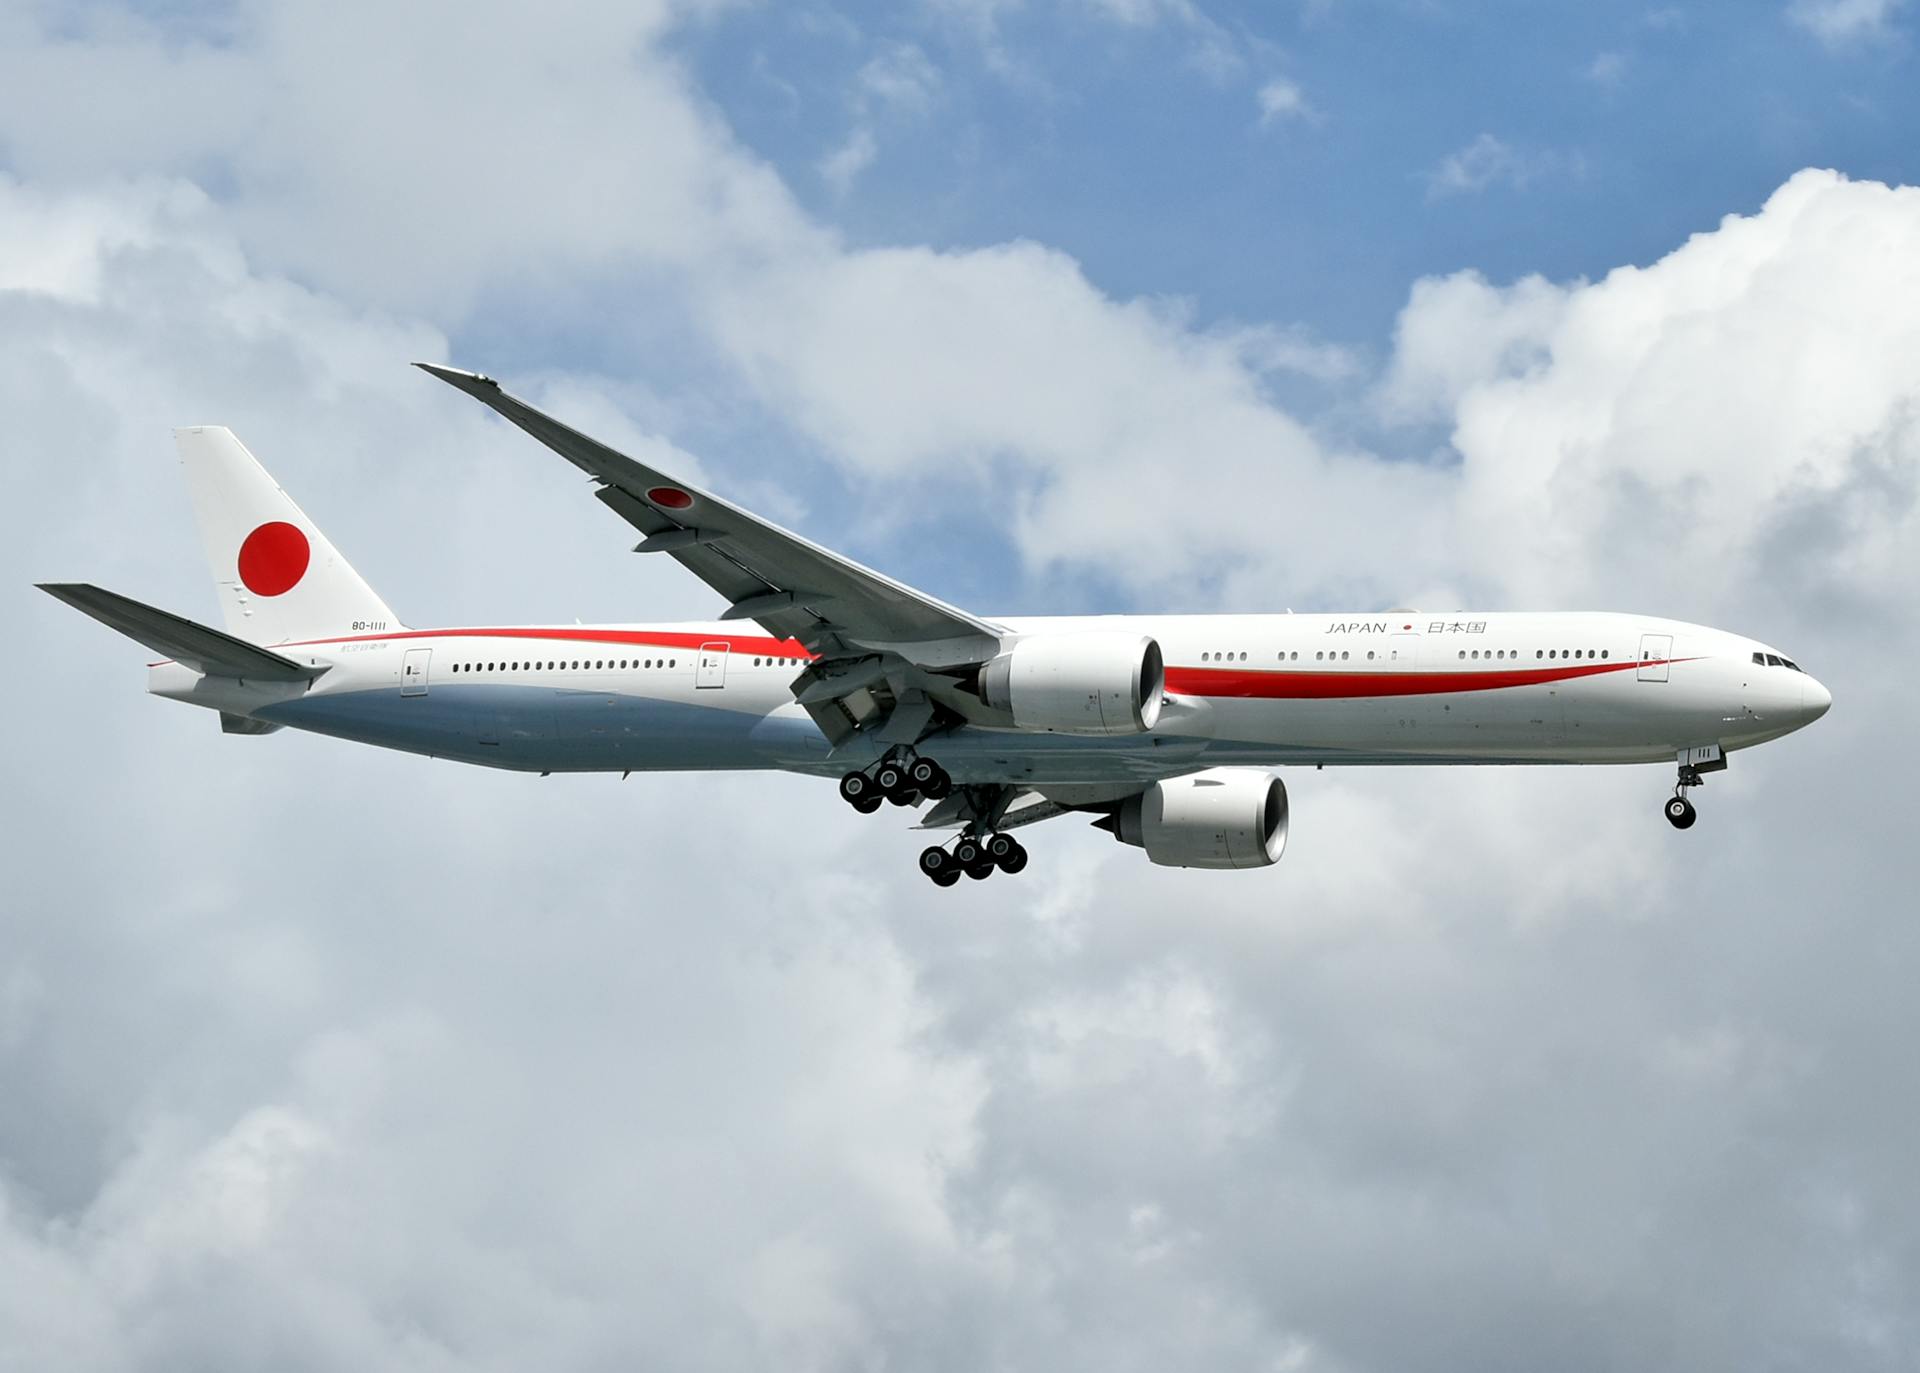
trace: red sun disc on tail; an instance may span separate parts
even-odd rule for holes
[[[674,510],[683,510],[693,505],[693,498],[690,493],[676,487],[663,486],[650,489],[645,493],[648,501],[658,507]]]
[[[241,580],[250,591],[264,597],[278,596],[293,588],[302,578],[309,565],[311,554],[309,541],[299,528],[287,522],[274,521],[260,525],[249,534],[239,550],[238,569]]]

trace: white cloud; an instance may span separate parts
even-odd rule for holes
[[[914,44],[896,42],[883,45],[881,51],[863,65],[856,78],[856,85],[864,96],[881,106],[900,111],[924,112],[932,102],[941,84],[939,73],[921,49]]]
[[[1597,54],[1584,70],[1585,78],[1598,85],[1610,87],[1619,85],[1625,79],[1628,63],[1625,55],[1617,51],[1607,51]]]
[[[1829,47],[1843,48],[1884,38],[1891,32],[1890,21],[1904,5],[1904,0],[1793,0],[1786,10],[1791,21],[1808,31]]]
[[[844,194],[875,159],[878,149],[877,139],[872,129],[865,125],[859,125],[851,132],[847,140],[822,159],[819,165],[821,175],[836,192]]]
[[[1260,123],[1263,128],[1285,120],[1312,118],[1314,112],[1298,84],[1283,78],[1276,78],[1262,85],[1256,95],[1256,102],[1260,111]]]
[[[939,74],[918,46],[897,42],[887,44],[856,73],[849,99],[855,122],[845,141],[820,161],[819,170],[832,189],[843,196],[873,162],[879,151],[879,125],[924,117],[936,98],[941,84]]]
[[[1483,132],[1465,146],[1445,156],[1427,176],[1429,199],[1477,193],[1501,184],[1521,189],[1542,176],[1559,172],[1566,166],[1565,159],[1548,151],[1519,149],[1491,134]]]
[[[1887,305],[1889,284],[1920,249],[1920,193],[1805,171],[1780,189],[1757,216],[1730,219],[1647,269],[1621,268],[1595,284],[1553,288],[1535,279],[1498,291],[1469,275],[1418,287],[1400,325],[1401,350],[1389,396],[1453,407],[1465,481],[1463,509],[1498,560],[1485,574],[1518,578],[1551,601],[1581,602],[1634,589],[1647,602],[1682,578],[1696,598],[1730,602],[1748,578],[1779,592],[1784,576],[1804,576],[1817,586],[1839,577],[1863,596],[1920,574],[1920,535],[1903,503],[1875,494],[1911,483],[1920,389],[1920,318]],[[1614,560],[1567,559],[1568,549],[1608,547]],[[1816,526],[1794,523],[1822,509]]]

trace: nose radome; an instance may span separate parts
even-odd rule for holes
[[[1826,687],[1810,675],[1805,675],[1802,691],[1802,707],[1809,723],[1825,715],[1831,706],[1832,696]]]

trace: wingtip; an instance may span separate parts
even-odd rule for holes
[[[463,390],[473,391],[479,388],[499,389],[498,382],[484,374],[417,360],[413,365],[426,372]]]

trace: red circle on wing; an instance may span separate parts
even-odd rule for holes
[[[251,592],[264,597],[278,596],[293,588],[302,578],[310,563],[311,549],[309,541],[299,528],[287,522],[274,521],[260,525],[249,534],[239,550],[238,568],[241,581]]]
[[[668,486],[650,488],[646,493],[647,500],[658,507],[675,510],[683,510],[689,508],[694,502],[691,494],[682,489]]]

